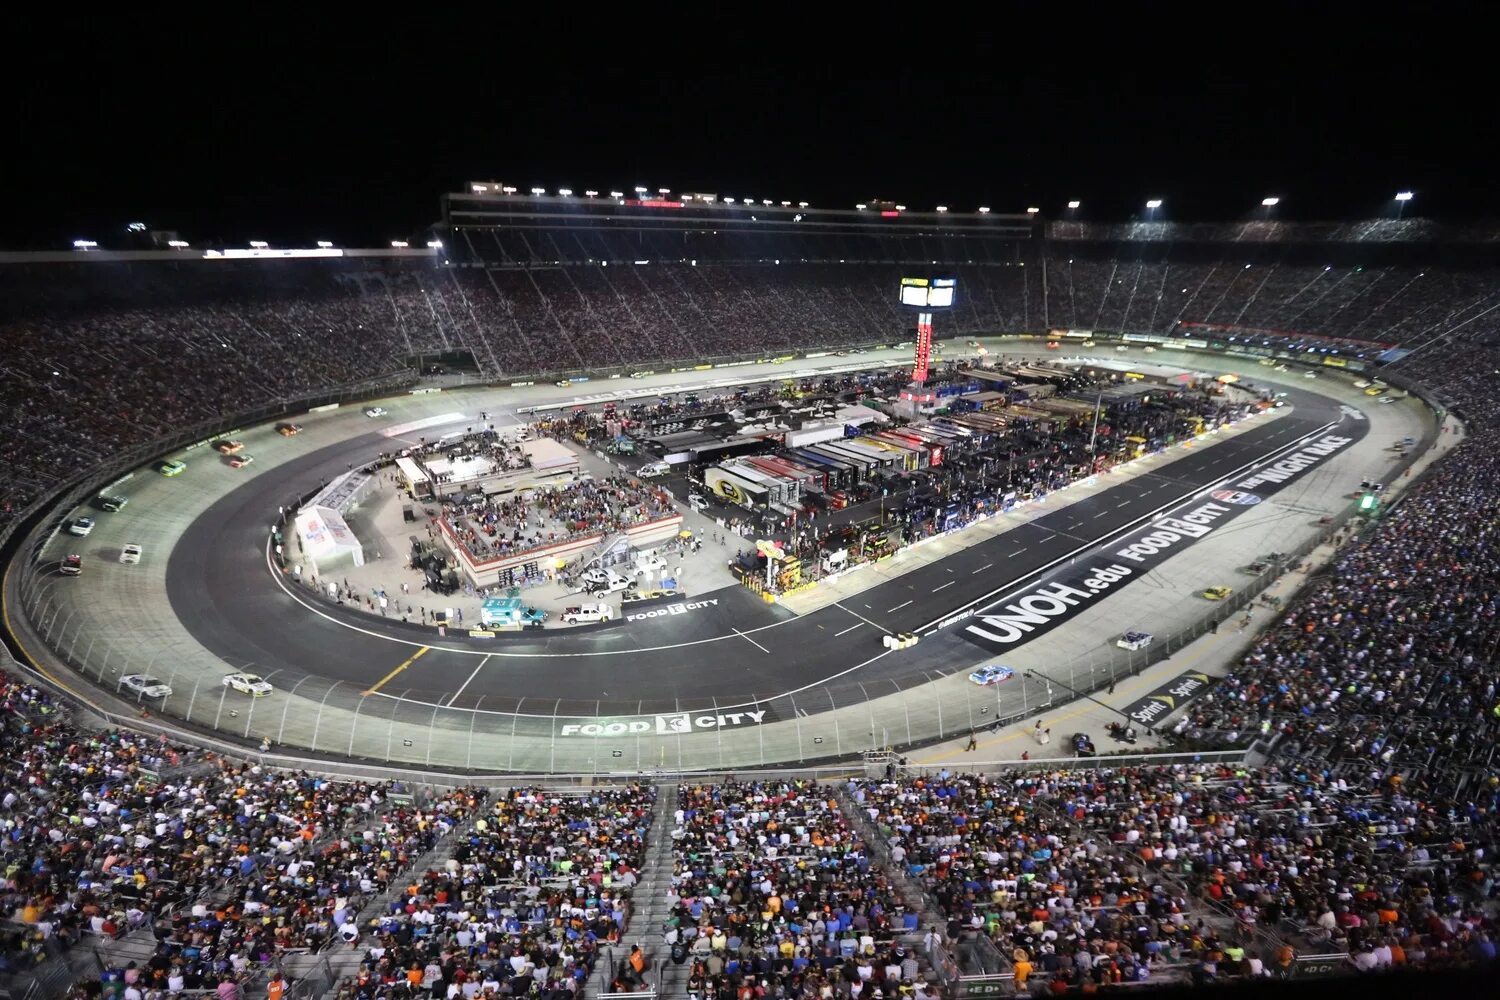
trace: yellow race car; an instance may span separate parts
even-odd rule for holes
[[[1206,589],[1202,592],[1202,596],[1206,599],[1213,601],[1217,601],[1222,600],[1232,593],[1232,588],[1225,586],[1217,586]]]

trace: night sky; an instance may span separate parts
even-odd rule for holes
[[[290,245],[325,237],[346,245],[382,244],[438,221],[438,196],[472,179],[578,190],[657,186],[845,208],[876,197],[910,205],[1059,213],[1067,199],[1082,198],[1085,218],[1122,221],[1139,215],[1148,196],[1167,200],[1160,217],[1182,221],[1248,218],[1268,193],[1282,197],[1282,218],[1364,218],[1387,212],[1398,187],[1416,191],[1409,213],[1448,219],[1500,218],[1500,190],[1486,146],[1496,127],[1491,57],[1418,20],[1405,25],[1374,8],[1138,7],[1112,21],[1053,6],[1067,17],[1031,16],[1029,7],[1000,7],[991,37],[958,21],[900,28],[873,15],[813,32],[757,10],[732,27],[699,10],[660,24],[623,15],[487,6],[482,13],[398,26],[379,13],[339,21],[306,8],[281,20],[239,7],[219,22],[112,19],[23,22],[6,42],[7,102],[18,120],[3,160],[13,177],[0,234],[0,249],[59,248],[80,236],[115,245],[129,220],[178,231],[197,244],[263,239]]]

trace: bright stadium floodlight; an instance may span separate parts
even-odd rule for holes
[[[257,240],[249,240],[249,246],[254,249],[263,249],[269,246],[268,242]]]
[[[977,211],[981,214],[989,214],[991,210],[988,206],[980,206]]]
[[[1279,197],[1274,196],[1270,196],[1263,199],[1261,203],[1262,207],[1273,207],[1279,204]]]
[[[1406,202],[1412,200],[1414,195],[1413,192],[1408,190],[1409,191],[1400,191],[1396,193],[1395,200],[1399,202]]]
[[[530,190],[533,195],[541,196],[545,194],[545,188],[541,187],[532,187]]]
[[[1028,214],[1035,215],[1040,213],[1040,207],[1028,207],[1026,210]]]
[[[725,197],[723,200],[725,204],[735,204],[737,200],[733,197]]]
[[[596,198],[599,196],[599,192],[595,190],[585,190],[585,196],[589,198]]]
[[[392,240],[389,245],[393,248],[407,248],[410,244],[406,241],[400,240]]]
[[[786,200],[780,202],[782,207],[790,207],[790,201],[784,201]]]
[[[1146,202],[1146,208],[1150,210],[1155,210],[1160,208],[1163,203],[1163,199],[1151,199]]]
[[[568,197],[573,194],[572,189],[568,188],[558,188],[558,194],[563,197]]]
[[[186,241],[174,239],[167,241],[167,245],[171,248],[181,249],[182,248],[187,248],[191,245]]]
[[[1081,201],[1077,200],[1070,200],[1067,204],[1067,208],[1071,210],[1078,210],[1081,206]]]
[[[671,189],[663,187],[657,189],[657,193],[664,196],[670,194]]]
[[[948,211],[948,207],[945,205],[938,205],[935,210],[940,213],[945,213]]]
[[[127,224],[126,229],[129,232],[145,232],[147,228],[146,224],[142,222],[132,222]]]
[[[509,195],[513,195],[519,191],[515,186],[502,186],[502,193]]]
[[[900,204],[895,206],[896,211],[903,212],[907,210],[907,206]]]
[[[442,245],[441,241],[436,240],[426,241],[426,247],[433,249],[440,249]]]
[[[328,249],[333,247],[334,245],[331,241],[319,240],[316,244],[317,247],[321,249]]]
[[[639,195],[648,193],[649,189],[643,186],[637,186],[634,188],[634,192]]]
[[[84,250],[96,249],[98,245],[96,241],[84,239],[76,239],[71,243],[75,249]]]
[[[804,201],[798,201],[798,207],[804,209],[809,207],[808,202]]]
[[[856,205],[856,209],[859,211],[863,211],[867,209],[867,204],[861,203]]]
[[[610,197],[618,200],[624,198],[624,192],[620,191],[610,191]]]
[[[762,204],[764,207],[768,207],[772,206],[773,202],[768,199],[762,199]]]

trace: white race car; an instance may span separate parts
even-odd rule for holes
[[[80,516],[68,525],[68,532],[72,535],[81,537],[89,535],[95,526],[95,522],[94,518],[87,516]]]
[[[139,564],[142,554],[142,547],[137,544],[125,544],[122,548],[119,559],[122,564]]]
[[[364,414],[370,418],[374,418],[387,415],[388,411],[383,407],[375,406],[364,409]]]
[[[139,697],[152,698],[166,698],[172,694],[172,689],[159,679],[145,674],[129,674],[121,678],[121,685],[123,689]]]
[[[996,664],[988,664],[977,669],[969,674],[968,679],[973,683],[983,686],[988,686],[1000,683],[1014,676],[1015,672],[1012,668]]]
[[[269,694],[273,689],[272,685],[256,674],[240,672],[227,675],[223,681],[223,685],[237,692],[255,697],[261,697]]]
[[[1152,634],[1139,631],[1129,631],[1117,640],[1117,646],[1132,651],[1140,650],[1149,646],[1154,638]]]

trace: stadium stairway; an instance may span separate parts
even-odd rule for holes
[[[910,876],[904,867],[892,861],[889,844],[861,805],[855,801],[848,784],[833,785],[839,805],[846,815],[850,824],[863,837],[870,860],[885,869],[905,908],[897,938],[901,947],[917,958],[922,974],[931,985],[943,982],[924,948],[925,927],[944,932],[946,920],[924,888]]]
[[[359,910],[353,921],[361,928],[361,937],[357,945],[351,948],[337,939],[330,941],[317,955],[304,953],[287,955],[283,960],[282,967],[288,978],[294,981],[325,962],[331,975],[329,985],[322,995],[331,997],[336,995],[340,984],[357,976],[360,965],[374,936],[368,930],[370,923],[386,912],[390,903],[404,897],[406,886],[429,870],[440,868],[452,857],[454,848],[473,826],[478,816],[468,816],[438,841],[433,849],[416,859],[411,866],[395,876],[386,892],[373,895]]]
[[[663,936],[669,913],[667,898],[674,868],[672,836],[675,812],[678,806],[678,792],[675,785],[659,785],[648,841],[647,857],[632,893],[628,923],[619,943],[601,947],[600,956],[588,985],[588,995],[595,996],[610,992],[615,971],[628,961],[631,947],[638,944],[647,960],[647,989],[654,989],[658,996],[681,996],[686,994],[689,967],[673,965]]]

